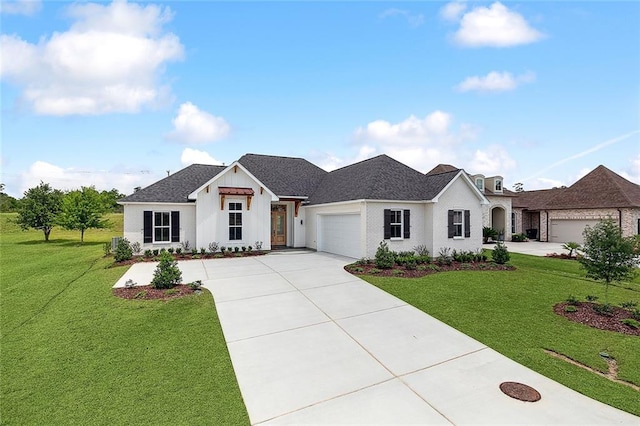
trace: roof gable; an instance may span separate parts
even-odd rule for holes
[[[640,207],[640,186],[628,181],[604,166],[600,165],[592,171],[563,191],[561,195],[553,197],[548,203],[548,208],[566,209],[577,208],[609,208],[632,207]]]
[[[245,154],[237,161],[243,166],[257,179],[261,182],[273,192],[280,197],[307,197],[311,195],[317,187],[322,179],[327,175],[326,171],[304,159],[300,158],[287,157],[253,154]]]
[[[188,198],[193,189],[200,186],[214,177],[224,170],[224,166],[193,164],[165,178],[130,195],[118,201],[124,203],[150,202],[151,203],[189,203]]]
[[[455,171],[459,170],[459,169],[452,165],[446,164],[439,164],[436,166],[428,172],[427,171],[426,175],[431,175],[449,172]]]
[[[457,171],[427,176],[403,164],[386,155],[381,155],[338,169],[327,174],[309,200],[310,204],[320,204],[363,199],[376,200],[395,200],[418,201],[430,200],[434,197],[457,175]]]
[[[432,197],[432,201],[437,202],[440,196],[445,193],[450,186],[458,179],[462,179],[463,181],[469,188],[482,204],[489,204],[488,200],[485,196],[477,187],[471,180],[469,176],[463,169],[458,170],[446,173],[442,173],[437,175],[431,175],[431,177],[443,175],[449,175],[454,174],[436,195]]]
[[[237,160],[230,165],[224,168],[221,172],[217,174],[207,181],[203,183],[193,190],[187,197],[191,200],[195,200],[199,192],[225,174],[231,172],[231,170],[236,171],[236,168],[240,168],[251,179],[261,186],[272,196],[272,200],[275,201],[278,199],[277,195],[272,192],[265,184],[258,179],[241,164]]]

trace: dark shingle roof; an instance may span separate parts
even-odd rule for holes
[[[582,178],[566,189],[560,196],[556,196],[549,200],[547,207],[552,209],[612,208],[633,207],[640,207],[640,185],[635,184],[625,179],[602,165],[600,165]]]
[[[451,180],[458,173],[458,169],[443,173],[427,176],[385,155],[381,155],[333,171],[327,174],[309,200],[310,204],[319,204],[361,199],[378,200],[409,200],[414,201],[429,200],[436,196]]]
[[[428,172],[427,171],[426,175],[431,175],[455,171],[459,170],[459,169],[452,165],[446,164],[439,164],[436,166]]]
[[[167,203],[187,203],[189,194],[225,169],[224,166],[193,164],[161,180],[126,197],[119,201],[126,202],[144,202]]]
[[[243,166],[252,174],[278,196],[284,197],[289,196],[310,196],[323,178],[327,175],[326,171],[304,159],[298,158],[251,154],[246,154],[237,161]]]
[[[640,207],[640,186],[627,180],[601,165],[567,188],[557,188],[545,190],[519,192],[513,200],[513,207],[525,208],[531,210],[559,209],[586,209],[609,208]]]

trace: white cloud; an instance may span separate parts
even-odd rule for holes
[[[226,137],[230,131],[230,126],[224,118],[215,116],[205,111],[200,110],[198,107],[190,102],[186,102],[181,105],[177,115],[173,120],[174,130],[166,136],[168,139],[189,144],[202,144],[212,142]]]
[[[535,74],[531,72],[524,73],[518,76],[514,76],[508,72],[501,72],[493,71],[484,76],[476,76],[468,77],[462,82],[455,86],[455,89],[460,92],[474,91],[487,92],[497,92],[513,90],[521,84],[533,82],[535,79]]]
[[[504,147],[497,145],[491,145],[484,149],[477,149],[468,165],[469,166],[464,168],[469,172],[474,174],[479,173],[483,174],[487,176],[496,175],[505,176],[507,172],[516,168],[516,162],[509,154]]]
[[[465,11],[467,6],[464,2],[456,1],[448,3],[440,9],[440,17],[448,21],[456,21],[460,19],[461,14]]]
[[[183,166],[187,166],[193,164],[223,165],[223,163],[213,157],[207,152],[189,148],[185,148],[182,153],[181,158],[181,162]]]
[[[453,37],[455,42],[465,47],[480,47],[484,46],[499,47],[508,47],[535,42],[545,37],[542,33],[531,27],[521,15],[510,10],[500,2],[496,2],[488,7],[477,7],[464,14],[460,21],[460,27]]]
[[[155,174],[147,170],[135,170],[120,168],[121,169],[104,170],[65,168],[43,161],[35,161],[28,170],[20,175],[20,195],[28,189],[36,186],[42,181],[50,184],[53,188],[63,190],[71,190],[78,189],[82,186],[95,186],[97,190],[110,190],[114,188],[125,194],[131,194],[136,186],[144,187],[164,177],[162,174]]]
[[[157,106],[169,99],[169,89],[161,84],[160,77],[167,63],[183,59],[183,47],[176,35],[162,32],[162,26],[172,19],[170,8],[148,5],[130,4],[123,0],[117,0],[107,5],[91,3],[68,6],[68,14],[76,20],[67,31],[55,33],[48,38],[44,37],[36,44],[29,43],[14,35],[1,35],[0,53],[2,57],[20,58],[12,62],[4,61],[0,70],[0,76],[22,87],[21,99],[37,114],[62,116],[67,115],[93,115],[117,112],[134,113],[146,106]]]
[[[524,190],[536,190],[545,189],[558,188],[563,186],[567,186],[567,184],[560,180],[548,178],[539,177],[531,180],[524,184]]]
[[[378,120],[368,123],[366,127],[361,127],[356,130],[354,135],[356,139],[363,140],[368,140],[382,143],[406,145],[420,143],[450,142],[454,140],[450,139],[449,128],[452,119],[450,114],[438,110],[426,116],[422,119],[418,118],[413,115],[402,121],[396,124],[383,120]]]
[[[31,16],[38,12],[42,9],[42,1],[38,0],[2,0],[0,3],[0,13],[5,14],[22,15]]]
[[[619,172],[619,174],[628,180],[637,184],[640,184],[640,153],[630,160],[630,164],[628,168]]]
[[[384,19],[388,17],[401,16],[405,18],[411,27],[418,27],[424,23],[424,16],[421,14],[411,14],[410,11],[393,8],[386,10],[380,14],[380,18]]]

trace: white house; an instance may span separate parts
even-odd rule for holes
[[[124,208],[124,236],[131,242],[139,242],[143,248],[177,247],[186,240],[195,248],[207,247],[212,241],[228,247],[261,245],[266,250],[281,246],[309,248],[356,258],[373,257],[380,241],[387,241],[391,249],[397,251],[411,250],[418,245],[425,245],[434,256],[444,247],[460,250],[478,250],[482,244],[483,216],[491,202],[463,170],[453,168],[440,172],[435,169],[425,175],[385,155],[379,156],[328,172],[301,158],[247,154],[228,166],[192,165],[120,200]],[[504,214],[510,214],[510,202]]]

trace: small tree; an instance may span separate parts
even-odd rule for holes
[[[97,229],[104,228],[108,225],[108,221],[101,219],[106,210],[104,199],[92,185],[91,187],[82,187],[81,190],[75,190],[65,194],[62,205],[62,210],[57,221],[63,228],[71,230],[79,230],[81,233],[81,243],[83,243],[85,230],[90,229]]]
[[[50,185],[41,181],[37,187],[31,188],[26,191],[20,205],[17,221],[21,228],[25,230],[31,228],[43,230],[45,241],[49,241],[49,236],[61,210],[63,195],[62,191],[51,188]]]
[[[586,271],[586,277],[604,282],[605,287],[605,303],[608,304],[608,288],[612,282],[632,279],[639,255],[634,249],[634,241],[633,237],[624,238],[618,226],[611,218],[600,222],[593,227],[587,226],[583,232],[584,240],[582,251],[584,255],[579,261],[581,265]]]
[[[394,253],[390,250],[386,241],[381,241],[375,255],[375,264],[377,268],[384,269],[389,269],[393,267],[395,263],[395,258]]]
[[[123,238],[118,241],[115,252],[114,257],[114,261],[119,262],[126,261],[131,259],[133,255],[133,251],[132,247],[130,243],[127,238]]]
[[[497,243],[492,252],[492,260],[497,264],[503,264],[507,263],[510,259],[510,255],[506,247],[503,243]]]
[[[160,261],[154,272],[154,277],[151,283],[152,288],[163,289],[171,288],[180,283],[182,279],[182,275],[180,270],[177,265],[177,262],[169,252],[164,251],[160,256]]]

